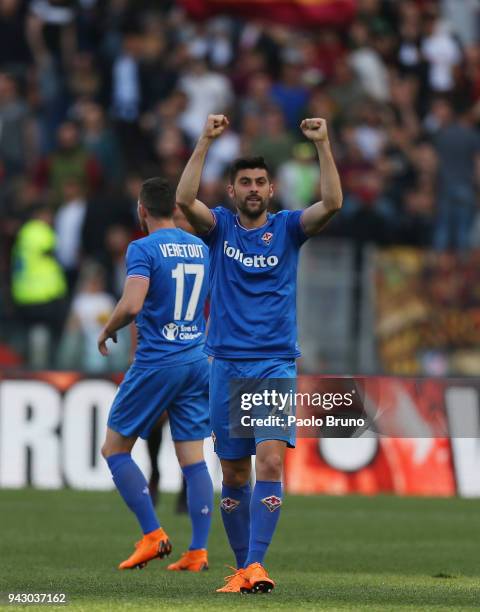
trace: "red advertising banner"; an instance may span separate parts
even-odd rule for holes
[[[334,439],[322,440],[305,438],[298,441],[296,450],[288,452],[286,467],[286,486],[291,493],[302,494],[367,494],[392,493],[403,495],[449,496],[456,494],[456,487],[448,439],[409,439],[395,438],[373,439],[367,444],[357,439]],[[348,464],[342,454],[348,453]]]
[[[356,0],[180,0],[182,4],[192,18],[202,20],[218,14],[224,14],[235,15],[251,19],[255,18],[287,24],[291,26],[308,27],[313,27],[321,25],[332,25],[341,26],[349,22],[354,16],[356,8]]]
[[[287,452],[285,476],[286,487],[290,492],[300,494],[365,494],[392,493],[400,495],[450,496],[457,493],[466,496],[480,496],[480,384],[478,380],[460,379],[408,379],[380,377],[363,378],[365,399],[364,405],[372,404],[370,410],[374,410],[373,421],[378,435],[367,434],[349,438],[322,437],[298,437],[296,449]],[[300,392],[312,387],[312,377],[299,378],[297,387]],[[297,415],[306,418],[315,412],[297,405]]]

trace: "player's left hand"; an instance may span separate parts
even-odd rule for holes
[[[327,126],[326,120],[322,118],[308,118],[301,121],[300,127],[306,137],[310,140],[314,142],[323,142],[328,141],[328,137]]]
[[[97,341],[98,350],[103,356],[107,356],[109,353],[106,343],[110,337],[114,343],[117,343],[117,336],[116,332],[109,332],[104,328],[100,334]]]

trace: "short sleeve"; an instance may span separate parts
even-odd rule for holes
[[[221,236],[224,228],[226,224],[226,217],[229,212],[227,209],[222,206],[218,206],[211,210],[214,220],[214,224],[207,234],[201,236],[202,240],[209,246],[216,242],[219,236]]]
[[[129,245],[127,250],[126,257],[127,277],[139,277],[150,278],[151,270],[151,261],[146,251],[141,246],[134,242]]]
[[[286,224],[288,234],[290,235],[294,243],[299,247],[310,237],[305,233],[303,226],[301,218],[304,210],[298,210],[296,211],[290,211],[286,214],[288,214]]]

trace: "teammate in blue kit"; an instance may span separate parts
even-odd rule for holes
[[[209,363],[203,351],[205,326],[204,305],[208,290],[209,260],[207,246],[199,239],[176,227],[172,218],[175,206],[174,192],[163,178],[152,178],[143,183],[138,204],[138,216],[142,228],[148,235],[129,244],[126,257],[127,275],[123,295],[98,339],[99,351],[105,355],[109,352],[106,343],[110,337],[115,343],[117,331],[135,320],[138,332],[138,343],[134,361],[120,386],[109,414],[106,439],[101,451],[110,469],[115,484],[127,505],[136,515],[144,535],[131,556],[119,565],[119,569],[143,568],[152,558],[168,556],[172,548],[169,538],[158,522],[145,478],[130,453],[138,437],[146,439],[164,411],[168,409],[170,426],[177,456],[187,484],[187,503],[193,531],[191,546],[178,562],[169,565],[167,569],[198,571],[208,568],[206,545],[210,527],[213,502],[213,487],[203,456],[203,441],[210,433],[208,406]]]
[[[184,171],[177,189],[177,203],[197,232],[210,247],[210,287],[211,301],[210,324],[205,351],[213,357],[210,382],[210,410],[215,448],[221,462],[223,473],[221,512],[228,538],[236,557],[237,571],[226,579],[226,585],[218,592],[269,592],[275,585],[263,566],[264,557],[278,521],[282,499],[281,480],[285,449],[296,444],[293,434],[255,430],[255,438],[234,438],[229,436],[229,403],[230,381],[237,379],[289,379],[293,382],[296,376],[295,360],[300,354],[296,340],[296,281],[298,254],[301,245],[311,236],[316,235],[342,205],[341,185],[329,144],[326,121],[319,118],[303,120],[300,126],[305,136],[315,144],[320,160],[322,200],[302,211],[284,211],[271,215],[266,210],[274,191],[271,176],[263,158],[237,160],[231,168],[228,194],[236,208],[235,212],[221,206],[211,210],[197,199],[202,170],[210,144],[229,126],[224,115],[210,115],[203,132]],[[250,488],[251,454],[256,454],[256,483],[252,493]]]

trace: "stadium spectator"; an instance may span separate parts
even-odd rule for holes
[[[478,134],[472,127],[466,114],[456,115],[451,103],[445,97],[433,101],[431,116],[431,124],[434,131],[432,139],[438,156],[438,208],[434,239],[434,247],[442,250],[451,247],[464,251],[469,247],[470,233],[475,211],[476,197],[475,191],[478,174],[478,164],[480,160],[480,139]]]
[[[102,267],[92,262],[86,262],[82,268],[77,292],[73,299],[66,325],[66,338],[70,346],[63,347],[62,364],[66,363],[75,368],[79,368],[91,373],[99,373],[107,371],[119,371],[127,365],[129,333],[119,333],[117,344],[111,349],[107,359],[101,357],[96,349],[96,338],[113,311],[115,304],[114,297],[105,291],[105,273]]]
[[[179,80],[178,87],[187,96],[187,106],[180,118],[180,125],[192,142],[198,137],[202,130],[205,117],[212,112],[222,112],[227,110],[232,101],[232,92],[230,83],[227,77],[218,72],[210,71],[204,58],[193,55],[190,59],[184,73]]]
[[[157,167],[159,166],[163,175],[169,178],[173,185],[177,180],[183,168],[188,150],[185,135],[177,126],[165,124],[158,132],[153,144],[155,160]]]
[[[271,94],[271,78],[266,72],[257,72],[250,76],[245,94],[241,99],[240,103],[241,111],[243,116],[250,115],[267,115],[268,109],[272,106],[273,102]]]
[[[173,66],[169,52],[169,33],[165,26],[164,20],[158,15],[151,15],[145,24],[142,40],[142,51],[140,61],[140,74],[143,98],[143,108],[150,109],[160,102],[166,99],[173,91],[178,78],[178,73]]]
[[[65,184],[73,179],[77,180],[85,194],[94,193],[99,184],[101,176],[99,165],[80,142],[79,131],[77,125],[70,121],[66,121],[58,128],[57,137],[57,147],[50,155],[40,160],[35,171],[35,179],[38,186],[47,192],[48,201],[53,209],[57,209],[61,203]]]
[[[332,78],[328,87],[327,91],[331,99],[335,106],[336,115],[341,122],[345,121],[353,108],[355,108],[365,100],[366,93],[359,79],[354,72],[350,63],[343,55],[336,60]]]
[[[34,158],[36,148],[34,127],[29,108],[25,100],[20,97],[17,84],[12,75],[0,72],[0,157],[4,172],[7,178],[14,176],[26,171]]]
[[[104,255],[100,263],[105,266],[107,277],[107,281],[106,286],[109,293],[113,295],[116,299],[121,295],[126,276],[125,255],[128,245],[131,239],[131,234],[129,228],[121,224],[109,225],[105,235],[104,250]]]
[[[408,74],[423,78],[424,70],[427,66],[421,50],[421,22],[419,9],[415,2],[403,2],[400,13],[400,23],[399,34],[400,38],[397,50],[396,60],[401,70],[402,74]]]
[[[31,62],[31,56],[29,47],[25,37],[25,24],[26,4],[21,0],[3,0],[0,4],[0,49],[1,67],[11,73],[19,77],[25,77],[28,67]]]
[[[357,125],[354,128],[354,139],[360,151],[362,158],[370,162],[375,162],[378,158],[382,150],[386,143],[386,136],[381,114],[380,109],[371,102],[367,102],[357,111],[358,115]]]
[[[282,194],[282,203],[285,208],[292,210],[304,209],[314,201],[318,186],[320,175],[314,148],[308,143],[297,143],[292,150],[293,158],[280,166],[277,175],[277,185]]]
[[[373,99],[379,102],[388,102],[390,95],[388,81],[388,72],[381,56],[371,44],[369,28],[366,23],[359,21],[352,26],[350,33],[352,41],[353,50],[350,56],[350,63],[355,73],[358,77],[365,92]]]
[[[90,102],[83,106],[80,118],[79,116],[82,131],[81,136],[83,145],[86,149],[96,160],[100,166],[102,175],[107,183],[111,185],[116,183],[121,178],[123,167],[122,151],[114,133],[107,124],[104,109],[98,104]]]
[[[67,81],[68,88],[70,96],[74,99],[94,99],[99,97],[102,86],[102,79],[95,63],[95,58],[91,53],[83,52],[79,52],[74,55],[72,59],[71,68]]]
[[[290,159],[293,146],[295,142],[295,138],[287,128],[285,117],[280,108],[271,105],[262,119],[263,130],[253,140],[251,144],[251,154],[255,156],[260,156],[268,158],[273,172],[275,173],[279,166]]]
[[[274,101],[282,111],[285,118],[286,124],[289,129],[298,129],[299,122],[301,118],[301,114],[308,100],[309,93],[307,88],[302,81],[302,60],[300,55],[296,53],[295,49],[285,47],[280,79],[273,84],[271,91],[271,95]]]
[[[88,198],[86,212],[82,228],[82,251],[88,257],[104,263],[106,255],[105,242],[109,227],[114,226],[126,227],[129,234],[133,236],[136,226],[136,208],[139,190],[139,186],[142,182],[142,176],[135,172],[129,172],[122,183],[115,188],[104,190],[93,197]]]
[[[56,255],[66,274],[69,293],[73,291],[77,280],[80,263],[81,253],[81,236],[82,228],[86,212],[87,204],[79,182],[74,178],[65,182],[63,186],[63,201],[55,215],[54,224],[57,237],[56,246]]]
[[[433,228],[435,193],[427,186],[415,186],[405,193],[403,203],[402,210],[403,214],[399,216],[396,228],[396,241],[402,244],[420,247],[427,247],[431,244]]]
[[[52,215],[49,209],[42,207],[34,211],[29,220],[19,229],[12,253],[12,294],[23,337],[24,356],[33,366],[45,368],[54,363],[56,350],[65,318],[67,287],[64,272],[54,256],[56,237],[52,225]]]
[[[29,6],[29,12],[26,23],[27,27],[27,37],[34,57],[50,56],[55,61],[59,60],[61,68],[67,68],[76,49],[75,24],[75,9],[72,3],[63,3],[52,0],[33,0]]]
[[[143,94],[140,70],[140,59],[142,48],[141,34],[135,30],[130,30],[125,32],[123,36],[121,53],[114,60],[111,75],[111,114],[114,120],[115,130],[121,144],[127,163],[138,163],[138,158],[142,159],[143,150],[141,130],[138,121],[142,109],[143,99]]]
[[[451,33],[448,24],[440,19],[435,13],[427,13],[424,23],[424,36],[421,47],[422,54],[428,63],[429,67],[428,75],[429,85],[433,92],[444,93],[450,92],[454,88],[455,82],[454,69],[461,62],[462,58],[460,46]]]
[[[68,106],[68,92],[67,81],[69,73],[76,50],[75,21],[75,10],[73,5],[63,5],[52,0],[33,0],[29,5],[25,23],[25,33],[35,65],[35,76],[36,82],[41,130],[42,148],[44,152],[49,153],[55,146],[55,134],[61,122],[65,119]]]

